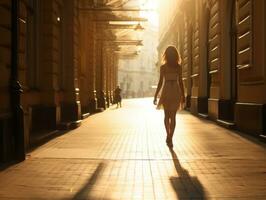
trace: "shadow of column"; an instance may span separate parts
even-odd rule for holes
[[[174,176],[170,177],[170,181],[178,199],[193,199],[202,200],[207,199],[205,191],[203,186],[196,176],[191,176],[187,170],[182,167],[180,163],[176,154],[173,149],[170,149],[175,168],[178,175],[179,176]]]
[[[98,177],[101,172],[105,167],[105,165],[104,163],[100,163],[97,167],[96,169],[92,175],[88,180],[86,184],[78,191],[72,199],[75,200],[96,199],[90,195],[91,192],[93,188],[97,181]],[[100,199],[107,200],[109,199],[103,198]]]

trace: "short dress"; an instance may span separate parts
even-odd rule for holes
[[[180,109],[181,105],[180,106],[181,95],[181,91],[178,79],[178,74],[179,72],[178,67],[182,67],[180,66],[179,66],[175,68],[167,65],[163,65],[162,67],[161,65],[161,71],[163,78],[163,85],[160,98],[157,107],[157,109],[161,109],[162,108],[165,110],[176,111]]]

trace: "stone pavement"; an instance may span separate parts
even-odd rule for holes
[[[119,199],[123,200],[134,199],[156,200],[171,199],[245,199],[249,200],[266,199],[266,152],[265,145],[258,142],[253,142],[231,131],[218,126],[212,122],[195,117],[186,112],[182,112],[177,115],[177,125],[174,138],[174,149],[170,152],[165,143],[165,133],[163,123],[163,112],[156,110],[152,104],[152,99],[146,99],[125,100],[121,109],[113,107],[102,113],[96,114],[83,121],[82,126],[52,140],[29,154],[26,161],[12,166],[0,173],[0,199],[30,199],[34,200],[43,199],[90,199],[95,200],[102,199],[106,200]]]

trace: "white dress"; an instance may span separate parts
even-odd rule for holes
[[[175,111],[180,109],[181,90],[180,87],[178,80],[178,75],[179,71],[178,67],[181,67],[181,66],[176,67],[172,67],[167,65],[163,65],[162,67],[161,65],[161,71],[163,78],[163,85],[160,98],[158,104],[157,108],[159,109],[162,108],[165,110],[175,110]]]

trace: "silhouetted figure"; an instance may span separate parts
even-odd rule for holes
[[[114,100],[117,105],[117,109],[119,106],[122,107],[122,103],[121,105],[122,99],[121,92],[123,91],[121,89],[118,85],[114,92]]]
[[[188,171],[184,168],[182,166],[178,159],[178,158],[176,154],[173,149],[170,148],[170,150],[174,164],[177,174],[177,176],[174,176],[170,177],[170,181],[172,186],[176,193],[177,198],[180,199],[192,199],[205,200],[206,198],[206,193],[204,187],[196,176],[191,176]],[[179,188],[186,188],[186,190],[182,190]]]
[[[164,64],[160,68],[160,76],[156,92],[155,93],[153,102],[156,106],[157,102],[157,96],[162,87],[161,96],[159,102],[157,106],[158,109],[162,107],[164,110],[165,115],[164,122],[167,134],[166,142],[169,148],[173,147],[172,139],[174,132],[176,124],[176,112],[183,107],[185,99],[184,96],[184,90],[182,78],[182,74],[181,59],[179,54],[177,50],[174,46],[168,46],[163,56]]]

